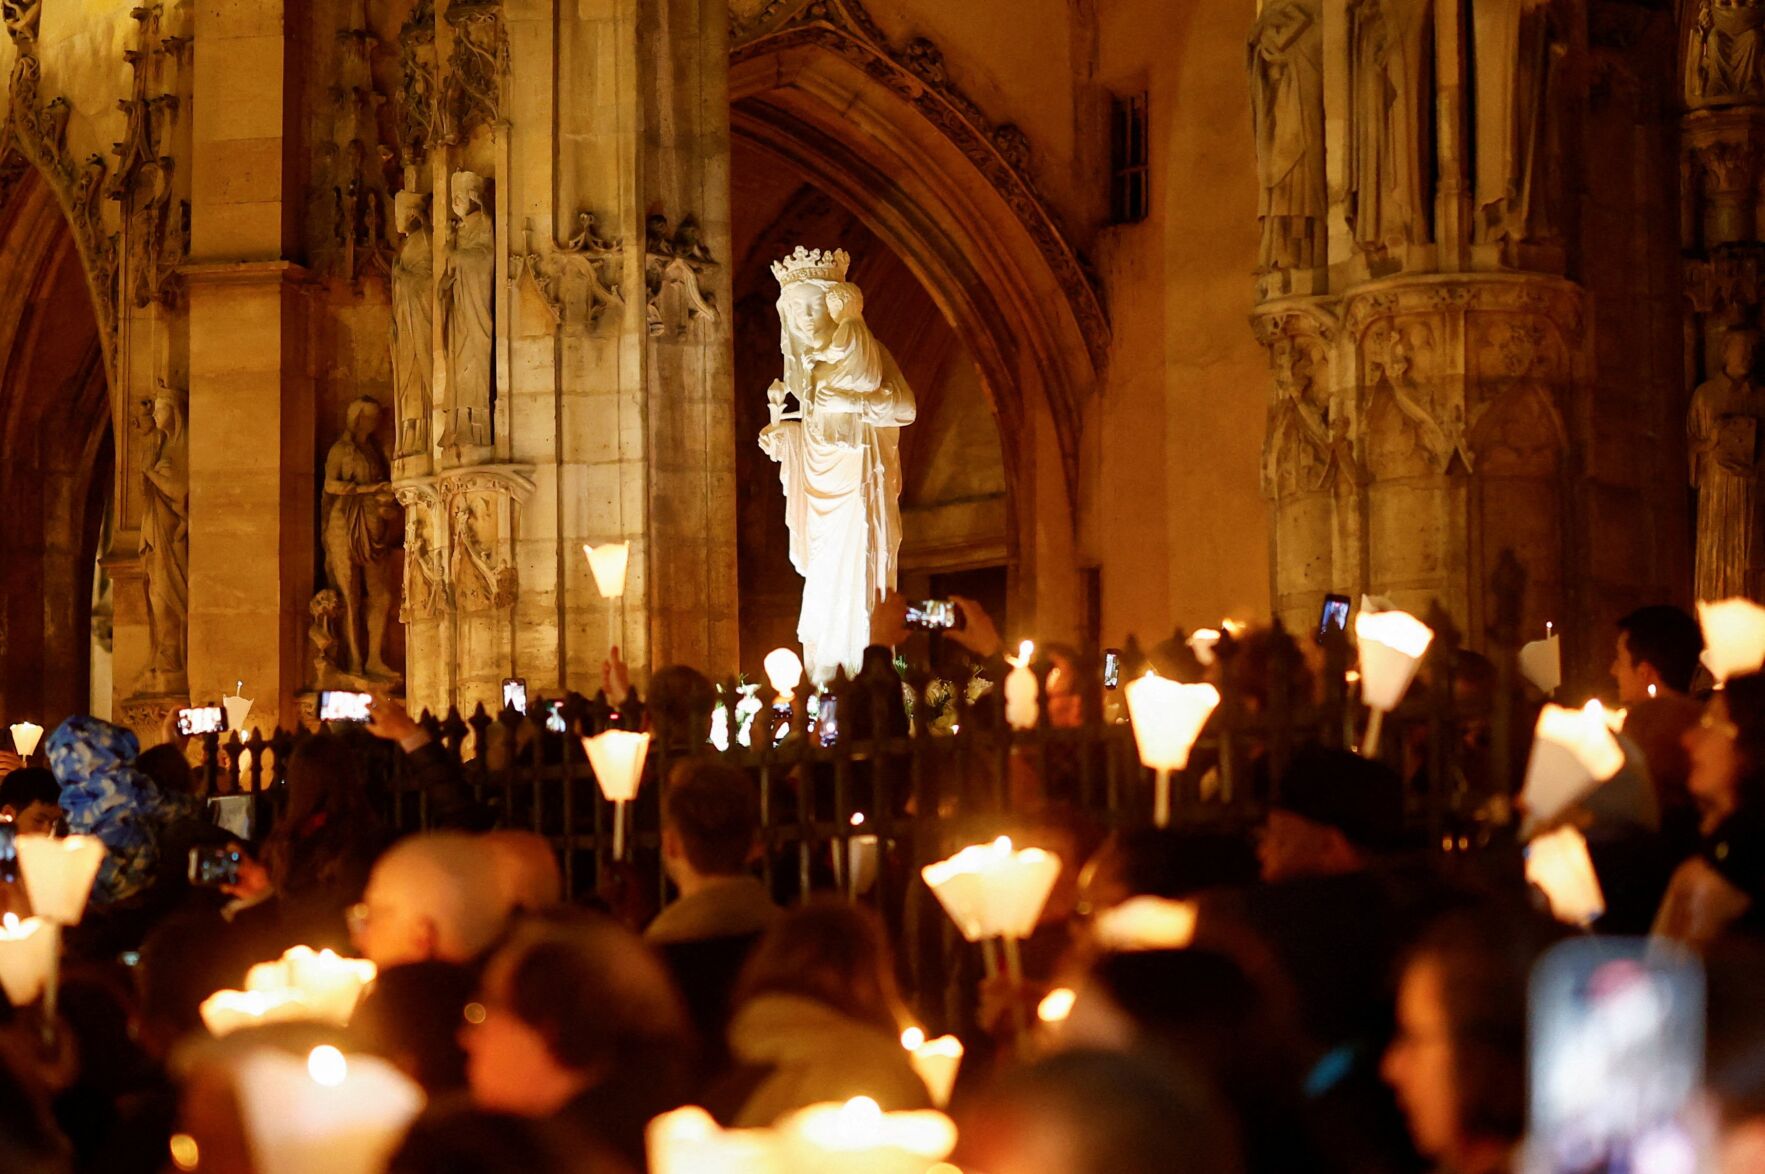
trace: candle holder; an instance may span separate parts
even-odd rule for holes
[[[613,803],[613,858],[622,862],[625,858],[624,808],[635,797],[642,780],[644,764],[651,741],[651,734],[619,730],[609,730],[581,740],[603,796]]]
[[[1129,683],[1124,691],[1141,763],[1155,772],[1154,824],[1160,828],[1169,826],[1171,806],[1171,777],[1174,771],[1186,769],[1195,741],[1222,698],[1213,684],[1183,684],[1150,673]]]
[[[1361,697],[1371,712],[1360,752],[1367,758],[1377,758],[1384,715],[1397,707],[1415,676],[1433,637],[1432,629],[1409,613],[1397,610],[1371,611],[1371,600],[1363,599],[1363,605],[1355,620],[1356,637],[1359,646]]]
[[[1526,848],[1525,876],[1528,882],[1537,886],[1545,894],[1554,917],[1567,924],[1585,928],[1605,913],[1603,894],[1582,833],[1573,827],[1564,826],[1548,834],[1535,838]]]
[[[1745,598],[1731,598],[1715,602],[1699,601],[1696,607],[1705,644],[1701,659],[1712,674],[1719,689],[1731,678],[1759,671],[1765,663],[1765,608]]]
[[[1521,795],[1527,813],[1521,831],[1522,838],[1557,819],[1563,811],[1622,770],[1626,756],[1611,729],[1607,712],[1596,699],[1577,711],[1546,703],[1538,716]]]
[[[34,754],[44,732],[43,727],[27,720],[11,724],[10,728],[15,750],[21,758],[28,762]]]
[[[924,1030],[913,1026],[902,1033],[901,1042],[916,1073],[925,1084],[935,1107],[941,1109],[947,1106],[956,1081],[965,1050],[959,1039],[951,1034],[927,1040]]]

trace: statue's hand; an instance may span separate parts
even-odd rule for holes
[[[777,461],[781,459],[782,451],[783,435],[786,429],[796,425],[797,421],[788,421],[769,425],[760,432],[758,439],[759,447],[770,459]]]
[[[789,393],[788,389],[782,380],[775,379],[768,388],[767,393],[768,402],[773,405],[783,405]]]

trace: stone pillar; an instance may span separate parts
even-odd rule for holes
[[[598,689],[602,662],[615,642],[638,671],[676,661],[725,672],[736,664],[735,499],[729,289],[727,7],[709,0],[586,0],[558,12],[538,0],[469,7],[497,25],[463,34],[501,39],[495,116],[474,121],[469,110],[442,114],[457,141],[401,142],[410,172],[451,173],[464,161],[489,178],[496,236],[495,431],[491,452],[454,452],[437,442],[433,475],[399,478],[407,510],[405,607],[411,700],[418,705],[493,702],[502,676],[524,676],[534,692]],[[609,605],[597,592],[581,547],[619,541],[632,544],[625,596]],[[467,5],[437,4],[431,85],[450,96],[465,60],[453,48],[465,27],[447,15]],[[480,544],[504,594],[474,588],[458,527],[467,500],[493,538]],[[449,344],[438,312],[435,381],[438,408],[449,402]],[[447,273],[446,235],[437,219],[436,281]],[[407,54],[407,76],[426,67],[414,50]],[[414,544],[434,552],[431,562],[411,557]]]
[[[195,700],[216,699],[240,681],[257,702],[253,722],[294,724],[294,696],[304,681],[306,608],[313,589],[315,497],[313,383],[308,365],[308,312],[301,268],[290,260],[305,199],[298,128],[302,24],[279,0],[246,0],[195,7],[195,92],[234,97],[195,104],[190,264],[185,270],[189,309],[189,687]]]

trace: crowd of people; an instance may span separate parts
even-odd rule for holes
[[[304,1055],[319,1042],[385,1061],[422,1090],[424,1105],[383,1162],[395,1174],[630,1172],[654,1168],[645,1130],[662,1114],[694,1104],[727,1129],[771,1128],[810,1106],[867,1097],[885,1112],[945,1108],[958,1126],[949,1168],[990,1174],[1607,1171],[1765,1173],[1765,673],[1700,682],[1700,626],[1675,607],[1647,607],[1620,622],[1611,672],[1624,713],[1622,769],[1553,819],[1583,835],[1606,911],[1590,925],[1563,925],[1525,871],[1524,846],[1510,833],[1465,845],[1413,842],[1403,820],[1416,769],[1401,744],[1382,762],[1341,749],[1302,745],[1286,759],[1254,837],[1212,827],[1074,829],[1043,811],[1005,812],[1003,831],[1059,854],[1063,868],[1018,966],[984,967],[972,943],[956,989],[903,991],[906,921],[941,915],[924,886],[874,908],[846,890],[788,893],[762,880],[761,799],[755,777],[711,752],[673,761],[660,799],[659,858],[673,898],[656,912],[619,900],[567,902],[554,844],[475,805],[454,762],[395,702],[377,702],[367,733],[396,745],[430,797],[429,831],[395,836],[351,738],[322,732],[299,743],[272,828],[254,843],[213,822],[176,733],[143,751],[133,733],[90,717],[67,718],[29,761],[0,754],[0,814],[11,843],[70,831],[97,837],[107,849],[85,918],[67,929],[55,1005],[8,1006],[0,1030],[0,1170],[32,1174],[192,1170],[247,1174],[302,1167],[270,1156],[239,1074],[263,1048]],[[302,944],[369,960],[377,975],[347,1026],[273,1024],[215,1037],[201,1007],[215,991],[241,989],[248,969]],[[905,1030],[960,1033],[964,1060],[948,1104],[902,1043]],[[1077,719],[1070,657],[1046,681],[1051,717]],[[967,602],[964,642],[983,660],[1000,651],[986,616]],[[13,853],[0,884],[0,912],[31,913]],[[1563,1001],[1540,1000],[1541,958],[1575,971]],[[1521,795],[1478,796],[1511,828],[1525,815]],[[215,885],[188,867],[194,851],[231,862]],[[1298,656],[1292,687],[1316,688],[1317,661]],[[621,702],[630,688],[614,664],[608,686]],[[1697,1031],[1669,1030],[1691,1006]]]

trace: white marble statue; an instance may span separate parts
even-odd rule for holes
[[[802,247],[771,267],[782,288],[777,306],[782,326],[783,377],[768,389],[771,423],[760,433],[760,446],[778,465],[786,499],[792,563],[805,581],[798,633],[808,674],[817,684],[828,682],[842,665],[850,675],[859,670],[874,604],[895,586],[901,535],[899,429],[915,420],[915,400],[894,359],[864,323],[860,290],[844,280],[850,260],[844,250],[806,250]],[[787,412],[787,399],[795,399],[799,411]]]

